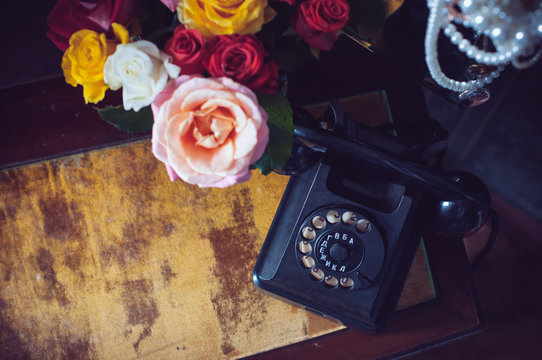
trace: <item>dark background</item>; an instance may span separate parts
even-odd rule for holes
[[[487,320],[487,328],[484,332],[452,343],[415,357],[417,359],[538,359],[542,353],[541,335],[542,331],[542,268],[541,264],[542,252],[542,112],[542,62],[532,68],[520,71],[509,68],[491,87],[492,98],[487,103],[473,109],[462,109],[431,93],[425,92],[430,115],[450,131],[449,148],[445,162],[447,167],[466,170],[479,176],[489,188],[493,197],[493,205],[500,217],[501,225],[495,248],[473,273]]]

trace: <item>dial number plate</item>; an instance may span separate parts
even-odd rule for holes
[[[328,288],[337,289],[359,289],[371,286],[383,263],[385,250],[383,238],[377,226],[359,212],[339,206],[324,208],[313,213],[304,220],[297,235],[295,251],[300,264],[300,268],[307,272],[307,276],[313,280],[320,282]],[[310,258],[310,267],[306,260]]]
[[[328,231],[319,236],[316,247],[317,257],[320,265],[326,269],[342,273],[350,272],[356,269],[362,263],[364,252],[362,240],[357,235],[350,231]]]

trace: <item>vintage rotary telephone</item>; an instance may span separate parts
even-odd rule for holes
[[[294,108],[295,143],[291,157],[284,169],[287,173],[292,174],[254,269],[253,282],[263,291],[311,311],[369,331],[378,330],[387,324],[394,310],[420,240],[423,226],[433,225],[437,231],[449,237],[458,239],[477,230],[483,225],[490,210],[489,192],[481,181],[472,175],[463,172],[443,173],[431,169],[426,165],[435,154],[444,152],[443,141],[419,148],[407,147],[393,137],[385,135],[354,121],[343,111],[338,102],[331,102],[323,119],[315,120],[309,112],[301,108]]]

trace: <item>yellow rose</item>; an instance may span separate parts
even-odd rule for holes
[[[268,6],[267,0],[179,0],[177,10],[179,19],[187,28],[199,30],[201,34],[207,38],[211,38],[215,35],[234,34],[254,34],[260,31],[263,24],[272,20],[276,14],[272,8]]]
[[[79,84],[83,86],[83,95],[86,103],[96,103],[102,100],[108,87],[104,81],[103,70],[107,57],[114,53],[119,42],[124,44],[129,42],[129,32],[121,25],[113,22],[112,26],[116,39],[111,41],[107,39],[105,33],[99,34],[90,30],[80,30],[74,33],[70,38],[69,43],[69,47],[64,54],[62,61],[62,67],[66,82],[75,87]]]

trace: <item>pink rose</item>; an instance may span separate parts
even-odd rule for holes
[[[152,138],[152,146],[154,155],[165,164],[171,180],[181,179],[186,182],[204,187],[224,187],[248,180],[251,176],[249,167],[262,156],[267,144],[269,132],[267,125],[268,115],[258,103],[257,97],[250,89],[227,78],[205,78],[192,75],[182,75],[170,83],[156,98],[152,104],[154,119]]]
[[[47,18],[47,24],[50,29],[47,33],[48,38],[61,50],[64,51],[69,47],[69,40],[72,34],[80,30],[85,29],[101,33],[110,31],[113,22],[125,25],[137,14],[137,0],[100,0],[96,1],[86,0],[59,0]]]
[[[178,0],[160,0],[164,5],[168,7],[170,11],[175,12],[177,6]]]

